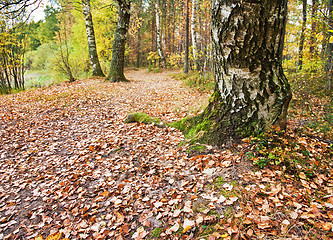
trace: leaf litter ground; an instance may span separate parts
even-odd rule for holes
[[[185,148],[178,145],[185,140],[179,130],[136,123],[124,124],[124,120],[130,112],[145,112],[166,122],[171,122],[196,113],[205,107],[209,97],[209,93],[201,93],[183,86],[182,82],[171,79],[168,72],[156,74],[140,70],[125,73],[131,83],[110,83],[97,79],[89,79],[0,97],[0,137],[0,239],[110,239],[274,239],[284,238],[297,239],[330,239],[332,235],[333,201],[331,176],[327,171],[316,175],[310,180],[300,173],[300,181],[280,170],[257,169],[255,173],[243,154],[209,147],[205,154],[190,157]],[[320,149],[328,148],[324,142]]]

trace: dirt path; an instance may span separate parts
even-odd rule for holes
[[[201,196],[214,177],[222,175],[232,168],[232,164],[237,158],[229,154],[216,151],[209,155],[189,158],[185,150],[176,146],[185,139],[179,131],[169,128],[161,128],[140,124],[124,124],[123,121],[129,112],[143,111],[158,117],[165,121],[172,121],[194,113],[203,108],[209,96],[190,89],[168,76],[169,72],[158,74],[149,73],[145,70],[127,72],[130,83],[107,83],[97,79],[81,80],[72,84],[66,83],[41,89],[0,97],[0,239],[27,239],[59,232],[69,239],[113,239],[151,237],[169,238],[175,234],[171,227],[195,217],[193,210],[195,203],[202,203]],[[220,197],[210,190],[210,197]],[[215,211],[223,211],[218,205]]]

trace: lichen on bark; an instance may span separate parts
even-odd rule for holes
[[[185,119],[173,125],[183,131],[186,137],[194,141],[216,145],[221,145],[230,140],[237,140],[256,132],[263,131],[273,125],[280,125],[283,129],[286,125],[286,119],[287,109],[291,96],[290,86],[283,72],[281,64],[286,15],[287,0],[263,0],[259,2],[234,0],[230,1],[214,0],[212,6],[212,36],[214,56],[214,66],[216,86],[208,106],[203,113],[195,117]]]

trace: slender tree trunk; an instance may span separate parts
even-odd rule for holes
[[[151,30],[152,38],[152,45],[151,52],[155,52],[157,50],[156,45],[156,14],[154,10],[153,14],[154,16],[152,18]]]
[[[328,31],[328,38],[329,40],[327,44],[327,52],[326,69],[327,85],[327,89],[332,92],[333,84],[333,42],[330,41],[331,37],[333,37],[333,33],[330,31]],[[333,30],[333,21],[332,16],[333,18],[332,10],[333,12],[332,5],[333,0],[329,0],[328,11],[329,9],[329,29],[332,30]]]
[[[167,45],[167,54],[170,54],[171,52],[172,39],[171,34],[171,28],[174,28],[174,26],[173,26],[169,24],[169,25],[165,26],[167,27],[167,40],[168,38]],[[168,23],[172,22],[171,17],[171,6],[170,1],[166,4],[168,4],[168,12],[169,12],[167,16],[167,23]]]
[[[163,68],[167,67],[166,66],[166,61],[163,50],[162,43],[162,39],[161,26],[160,22],[159,5],[159,0],[156,0],[155,4],[155,8],[156,26],[157,44],[157,48],[160,59],[160,62]]]
[[[140,66],[140,60],[141,52],[140,48],[141,42],[141,24],[140,26],[137,33],[137,37],[136,54],[136,67],[139,68]],[[140,5],[139,6],[137,19],[140,19],[141,15],[142,3],[142,1],[140,1]]]
[[[214,0],[212,6],[212,36],[214,56],[214,68],[216,87],[209,104],[202,114],[181,122],[179,128],[189,137],[196,141],[220,146],[227,142],[248,136],[255,132],[265,130],[273,125],[277,125],[284,128],[286,124],[287,107],[291,98],[290,86],[283,72],[281,63],[287,10],[287,0],[267,0],[257,1],[255,4],[251,1],[231,0],[227,1],[221,0]]]
[[[93,76],[97,76],[104,77],[103,71],[102,71],[98,57],[96,45],[95,35],[94,30],[91,11],[90,2],[90,0],[82,0],[83,9],[82,10],[84,16],[87,36],[89,53],[89,58],[92,69],[92,74]]]
[[[115,82],[122,81],[128,81],[124,75],[125,51],[126,40],[130,17],[130,8],[131,0],[117,0],[119,5],[119,9],[117,27],[115,32],[112,53],[112,57],[110,69],[109,74],[105,80]]]
[[[307,0],[303,0],[303,9],[302,14],[303,12],[303,17],[301,33],[299,48],[299,60],[298,65],[300,70],[302,69],[303,61],[303,53],[305,37],[306,24],[307,18]]]
[[[188,73],[189,71],[189,8],[188,3],[189,5],[189,0],[185,0],[185,51],[184,68],[184,73]]]
[[[176,29],[174,26],[172,29],[172,53],[175,53],[176,51],[176,46],[175,48],[176,42],[175,33]],[[172,1],[173,5],[172,6],[173,11],[172,14],[172,22],[175,22],[176,21],[175,14],[175,9],[176,9],[174,1]]]
[[[139,68],[140,66],[140,57],[141,53],[140,49],[141,37],[140,30],[138,31],[137,40],[137,47],[136,45],[137,50],[136,63],[136,67]]]
[[[312,11],[311,15],[312,21],[311,28],[310,45],[310,51],[311,55],[313,55],[315,51],[316,34],[317,34],[316,30],[317,26],[317,22],[316,20],[318,5],[317,0],[312,0]]]
[[[198,3],[197,8],[198,11],[197,14],[198,31],[196,32],[197,48],[198,55],[197,57],[197,61],[199,65],[199,70],[202,71],[203,69],[203,54],[198,54],[204,49],[203,44],[203,40],[202,29],[203,31],[202,17],[200,13],[201,9],[200,7],[200,3]]]
[[[192,42],[193,54],[194,66],[195,70],[201,70],[199,69],[198,58],[197,41],[196,23],[197,2],[197,0],[193,0],[192,3],[192,8],[191,25],[191,30]]]

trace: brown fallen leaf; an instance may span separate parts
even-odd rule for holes
[[[261,229],[266,229],[271,227],[271,225],[267,222],[260,222],[262,223],[258,223],[258,228]]]
[[[253,235],[254,232],[251,228],[247,230],[246,234],[250,237]]]

